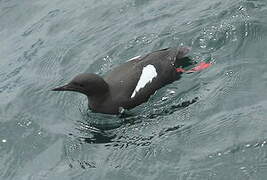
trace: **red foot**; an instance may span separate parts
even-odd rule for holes
[[[179,72],[185,72],[187,71],[182,68],[176,68],[176,71]]]
[[[211,63],[200,62],[198,65],[190,70],[187,71],[182,68],[176,68],[176,71],[179,72],[190,72],[188,73],[192,72],[195,72],[200,71],[209,67],[213,64]]]

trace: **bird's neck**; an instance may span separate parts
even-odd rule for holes
[[[108,100],[109,92],[109,91],[105,92],[104,94],[91,96],[87,96],[88,98],[88,105],[91,110],[95,112],[97,112],[105,107],[106,104]]]

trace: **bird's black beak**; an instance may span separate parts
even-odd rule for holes
[[[82,94],[88,95],[88,92],[82,88],[80,87],[78,87],[70,83],[68,84],[67,84],[63,86],[52,89],[50,90],[55,91],[70,91],[84,93]]]
[[[68,84],[66,84],[66,85],[52,89],[52,91],[71,91],[74,89]]]

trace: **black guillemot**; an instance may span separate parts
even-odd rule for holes
[[[109,114],[119,114],[121,110],[127,109],[128,110],[137,106],[147,101],[151,95],[153,95],[158,89],[179,79],[180,79],[182,73],[199,71],[208,67],[212,64],[203,62],[202,62],[190,70],[183,69],[194,64],[190,58],[186,57],[186,55],[191,49],[187,47],[179,47],[177,48],[168,48],[156,51],[143,56],[137,56],[118,66],[109,72],[102,78],[101,76],[91,73],[84,73],[77,76],[69,83],[63,86],[53,89],[53,91],[72,91],[79,92],[86,95],[88,98],[88,103],[89,107],[93,112]]]

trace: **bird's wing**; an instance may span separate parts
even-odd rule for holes
[[[153,79],[157,77],[157,72],[156,67],[151,64],[149,64],[144,67],[143,66],[142,72],[136,85],[136,86],[131,95],[131,98],[134,98],[135,96],[140,90],[153,81]]]

